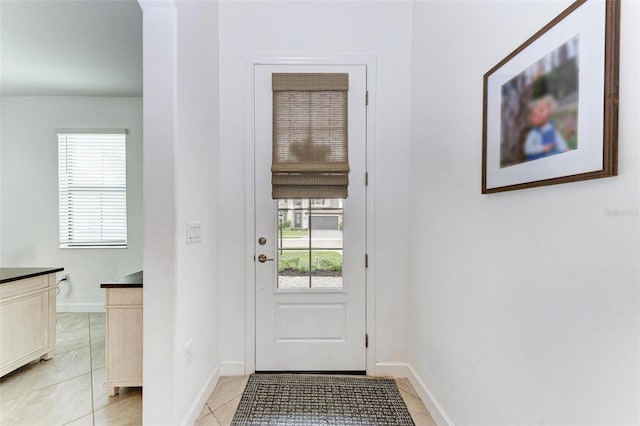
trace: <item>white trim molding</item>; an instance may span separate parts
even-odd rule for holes
[[[425,406],[431,415],[436,424],[440,426],[454,426],[453,422],[427,386],[418,375],[414,368],[410,364],[402,362],[378,362],[375,367],[375,375],[397,377],[395,378],[404,377],[408,378],[414,388],[422,400]]]
[[[104,303],[57,303],[56,308],[57,312],[105,312],[105,307]]]
[[[220,376],[242,376],[246,375],[246,363],[243,361],[221,361],[220,366]]]

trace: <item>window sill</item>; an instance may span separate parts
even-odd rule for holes
[[[127,249],[129,245],[60,245],[59,248],[62,249]]]

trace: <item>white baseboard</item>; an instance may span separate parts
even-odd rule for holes
[[[433,394],[419,376],[410,364],[401,362],[380,362],[375,365],[376,371],[372,374],[384,376],[399,377],[404,377],[408,378],[414,388],[424,403],[436,424],[442,426],[454,426],[453,422],[436,399]]]
[[[104,303],[61,303],[56,305],[57,312],[105,312],[105,308]]]
[[[181,423],[181,426],[188,425],[194,425],[206,403],[213,391],[220,377],[221,365],[219,362],[212,372],[209,378],[200,392],[196,400],[192,405]]]
[[[381,376],[398,377],[396,378],[404,377],[408,378],[410,373],[408,364],[403,362],[376,362],[374,371],[367,371],[367,374],[377,376]]]
[[[245,361],[221,361],[221,369],[220,376],[242,376],[246,375],[245,366]]]

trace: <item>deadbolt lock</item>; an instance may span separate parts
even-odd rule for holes
[[[267,241],[265,237],[259,237],[258,242],[261,245],[265,245]]]

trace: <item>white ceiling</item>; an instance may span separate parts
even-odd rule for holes
[[[0,0],[0,95],[31,96],[47,95],[52,96],[142,96],[142,12],[136,0],[49,0],[41,1],[19,0]]]

